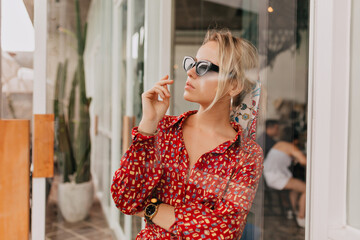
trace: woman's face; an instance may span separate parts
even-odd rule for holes
[[[187,71],[187,75],[188,75],[185,87],[184,95],[184,99],[191,102],[195,102],[206,107],[211,104],[216,94],[217,87],[218,83],[218,73],[213,71],[208,71],[204,76],[199,76],[196,74],[195,67],[194,67]],[[209,61],[214,64],[219,66],[218,59],[218,43],[214,41],[210,41],[200,47],[198,51],[195,59],[196,61],[205,60]]]

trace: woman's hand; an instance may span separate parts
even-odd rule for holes
[[[139,130],[148,133],[152,133],[156,131],[157,125],[159,121],[163,118],[166,112],[169,107],[170,101],[170,93],[167,84],[173,84],[173,80],[168,80],[169,76],[167,75],[155,84],[155,86],[150,89],[142,94],[142,106],[143,114],[142,119],[139,125]],[[158,100],[159,94],[163,101]]]

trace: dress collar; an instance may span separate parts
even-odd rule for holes
[[[243,134],[243,130],[240,124],[236,122],[232,121],[230,123],[235,131],[237,132],[237,135],[231,140],[225,142],[221,144],[215,148],[210,152],[214,153],[223,153],[235,142],[241,142],[240,140],[244,137]],[[175,118],[171,123],[170,126],[174,126],[177,125],[177,130],[180,130],[182,127],[183,123],[187,117],[193,114],[197,113],[197,110],[192,110],[190,111],[184,112],[184,113],[176,117]]]

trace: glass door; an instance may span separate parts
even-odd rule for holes
[[[302,156],[306,159],[307,127],[308,65],[309,33],[308,29],[309,1],[290,1],[282,0],[260,1],[231,1],[209,0],[174,0],[174,22],[173,56],[174,95],[171,112],[174,115],[179,115],[186,111],[199,108],[196,104],[184,100],[183,95],[187,74],[182,68],[182,60],[185,55],[195,56],[198,49],[201,45],[206,32],[210,28],[227,28],[236,36],[246,39],[252,43],[259,51],[261,91],[260,104],[260,113],[257,126],[258,141],[267,155],[273,147],[277,148],[283,144],[287,146],[295,146]],[[306,167],[290,155],[285,155],[289,161],[289,165],[285,170],[289,176],[281,186],[272,183],[272,179],[263,176],[254,201],[242,239],[305,239],[305,229],[299,225],[304,225],[305,205]],[[287,184],[290,178],[301,186],[298,188]],[[268,161],[271,157],[266,156],[264,162]],[[303,221],[298,222],[299,216]]]
[[[114,156],[112,160],[112,173],[107,177],[112,178],[112,174],[118,169],[121,157],[128,148],[131,141],[131,129],[140,122],[142,109],[141,101],[141,97],[144,87],[144,44],[145,38],[144,24],[145,4],[145,0],[138,0],[132,1],[125,0],[114,2],[113,33],[113,40],[114,52],[112,53],[113,61],[113,81],[115,89],[113,89],[114,94],[113,99],[114,105],[112,110],[114,123],[113,122],[114,129],[119,129],[114,133],[115,143]],[[112,213],[114,222],[113,227],[117,236],[126,239],[135,239],[136,235],[142,228],[142,219],[135,216],[129,216],[122,213],[113,206]]]

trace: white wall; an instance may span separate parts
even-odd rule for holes
[[[293,49],[285,51],[276,57],[273,67],[268,66],[267,68],[261,71],[267,71],[267,79],[265,83],[263,81],[263,86],[267,91],[267,101],[266,118],[273,118],[277,119],[278,115],[275,110],[274,101],[279,98],[293,100],[302,103],[307,103],[307,74],[308,70],[307,66],[308,52],[308,46],[307,42],[308,36],[304,31],[301,34],[302,39],[300,47],[297,51],[294,45]]]

